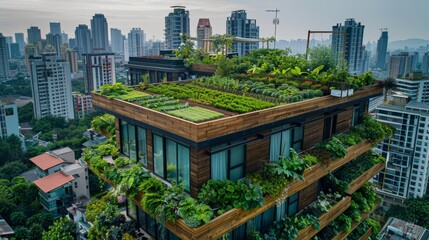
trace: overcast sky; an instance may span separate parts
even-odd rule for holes
[[[106,16],[109,28],[120,28],[125,35],[133,27],[141,27],[146,33],[147,38],[163,39],[164,18],[171,10],[170,5],[185,5],[190,12],[191,26],[191,35],[195,35],[198,18],[209,18],[213,27],[213,33],[225,33],[225,22],[231,11],[243,9],[247,10],[248,18],[255,18],[260,28],[260,37],[274,36],[272,20],[274,13],[265,12],[266,9],[280,9],[279,17],[280,21],[278,28],[278,39],[287,39],[307,38],[307,30],[332,30],[332,25],[342,22],[347,18],[353,18],[365,25],[364,42],[377,40],[380,34],[380,27],[388,28],[390,41],[412,38],[418,38],[429,39],[429,0],[321,0],[184,0],[180,1],[174,0],[0,0],[0,32],[4,35],[12,35],[16,32],[24,32],[27,38],[26,29],[30,26],[37,26],[42,29],[43,37],[49,30],[49,21],[60,21],[62,28],[70,37],[74,37],[74,29],[79,24],[85,24],[90,25],[90,18],[96,13],[102,13]],[[314,38],[325,39],[329,37],[318,34]]]

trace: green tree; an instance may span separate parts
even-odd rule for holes
[[[14,229],[15,234],[14,232],[14,235],[15,239],[20,240],[28,240],[30,237],[31,231],[26,228],[21,226]]]
[[[12,213],[10,218],[11,220],[11,224],[15,226],[24,226],[26,225],[27,217],[23,212],[19,211],[18,212],[14,212]]]
[[[10,136],[4,140],[0,141],[0,166],[2,166],[7,163],[9,162],[16,161],[23,161],[24,163],[25,157],[24,159],[24,154],[21,148],[21,142],[18,136],[14,135]]]
[[[52,225],[53,221],[53,218],[51,214],[49,213],[42,212],[34,215],[27,219],[27,226],[31,226],[35,224],[39,224],[41,225],[43,229],[48,229],[49,226]]]
[[[42,240],[50,240],[54,239],[63,240],[71,240],[75,239],[75,235],[76,226],[74,222],[69,219],[65,217],[64,217],[57,220],[55,221],[53,225],[49,227],[49,230],[42,233]]]
[[[19,175],[24,172],[28,170],[28,167],[25,165],[20,161],[13,161],[8,163],[7,163],[1,167],[0,168],[0,178],[2,179],[6,179],[10,180],[14,177]]]
[[[43,228],[42,227],[40,224],[33,224],[30,228],[31,235],[31,239],[33,240],[37,240],[42,239]]]
[[[29,122],[33,120],[34,119],[33,108],[33,104],[34,103],[30,102],[29,103],[23,106],[18,108],[18,113],[19,121],[20,123]]]
[[[316,47],[310,48],[308,54],[309,58],[308,61],[309,67],[310,69],[314,69],[318,67],[323,65],[324,67],[323,71],[325,71],[332,68],[335,68],[335,62],[331,49],[327,46],[317,45]]]

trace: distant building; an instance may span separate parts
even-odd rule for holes
[[[63,58],[70,64],[70,71],[72,74],[78,72],[78,65],[79,53],[73,49],[67,49]]]
[[[85,54],[83,57],[84,79],[85,83],[85,92],[89,95],[92,91],[96,90],[100,90],[100,87],[107,84],[112,84],[116,83],[115,60],[114,53],[101,53],[95,54]]]
[[[11,36],[4,36],[5,40],[6,38],[7,51],[9,59],[11,59],[11,45],[13,42],[13,37]]]
[[[124,52],[124,38],[122,34],[120,29],[115,28],[111,28],[111,48],[113,53],[123,54]]]
[[[386,67],[387,52],[388,40],[388,32],[386,31],[382,31],[381,37],[379,39],[377,43],[376,63],[376,68],[385,69]]]
[[[413,65],[417,62],[416,57],[415,55],[412,55],[407,52],[402,52],[400,53],[389,56],[387,69],[388,75],[388,77],[398,78],[399,77],[404,77],[413,70]]]
[[[41,32],[39,28],[35,26],[31,26],[28,30],[27,28],[28,40],[29,45],[30,43],[35,45],[37,46],[41,40]]]
[[[390,217],[378,235],[376,239],[385,240],[429,240],[429,230],[422,227],[414,224],[415,223],[406,222],[402,220],[392,217]]]
[[[0,79],[8,78],[9,76],[9,58],[8,47],[6,43],[6,39],[0,32]]]
[[[56,34],[51,33],[47,34],[46,33],[46,38],[47,44],[52,46],[55,49],[57,56],[61,56],[61,51],[62,39],[60,34]]]
[[[16,43],[20,44],[19,45],[20,53],[21,56],[24,56],[25,52],[24,50],[25,48],[25,44],[24,33],[15,33],[15,39]]]
[[[145,43],[148,45],[148,56],[156,56],[160,55],[160,51],[164,49],[164,43],[160,41],[153,41],[151,40]]]
[[[36,45],[30,43],[25,46],[25,59],[26,69],[28,73],[31,71],[30,59],[34,57],[38,56],[38,50]]]
[[[423,55],[422,64],[422,73],[425,74],[429,73],[429,52],[427,52]]]
[[[146,55],[144,51],[145,39],[145,35],[144,31],[140,28],[132,28],[132,29],[128,34],[128,45],[129,57],[139,57],[144,56]]]
[[[97,53],[102,52],[108,52],[109,50],[108,33],[108,24],[106,19],[104,15],[102,14],[95,14],[91,20],[91,24],[92,42],[93,52]]]
[[[364,52],[362,42],[363,42],[364,26],[360,22],[358,23],[352,18],[345,20],[344,26],[340,23],[332,27],[332,30],[339,33],[332,34],[332,42],[331,46],[333,54],[337,64],[342,64],[343,60],[345,63],[348,67],[349,73],[353,75],[363,73],[363,62]],[[345,32],[345,41],[344,38],[344,34],[341,32]],[[346,44],[344,47],[344,42]]]
[[[20,136],[19,127],[18,112],[17,107],[16,105],[12,103],[2,102],[0,100],[0,139],[4,139],[12,135],[16,135],[18,137]]]
[[[209,42],[205,41],[204,40],[204,39],[208,39],[212,37],[212,27],[208,18],[200,18],[198,22],[197,29],[197,48],[200,49],[204,48],[207,52],[209,48],[209,47],[207,43]]]
[[[60,34],[61,36],[61,42],[62,44],[66,43],[69,44],[69,38],[67,33],[64,32]]]
[[[165,39],[166,49],[178,49],[183,42],[181,34],[185,34],[190,35],[190,28],[189,11],[183,6],[172,6],[174,12],[170,12],[169,15],[165,17]]]
[[[94,110],[93,108],[92,101],[92,96],[90,95],[86,95],[79,93],[73,93],[73,101],[74,105],[75,119],[77,119],[84,118],[86,115]]]
[[[227,18],[226,25],[227,34],[237,37],[242,38],[251,38],[255,39],[259,38],[259,26],[256,25],[256,19],[247,19],[247,14],[245,10],[238,10],[232,12],[230,17]],[[232,45],[233,51],[238,53],[239,56],[243,56],[248,54],[254,50],[259,49],[259,42],[246,43],[238,42],[234,42]]]
[[[30,59],[31,69],[31,86],[33,98],[34,114],[36,119],[39,119],[46,116],[61,116],[70,119],[74,119],[74,114],[72,98],[71,76],[69,63],[54,54],[44,54],[40,57]]]
[[[12,59],[17,59],[21,57],[19,46],[19,44],[17,43],[13,43],[11,44],[10,45],[10,52],[11,50],[10,54]]]
[[[67,214],[66,209],[70,207],[76,197],[83,197],[90,198],[88,176],[87,170],[85,166],[75,159],[75,155],[73,150],[68,147],[44,153],[30,159],[37,167],[37,172],[39,179],[35,180],[34,183],[39,189],[40,201],[45,210],[53,214],[54,218],[57,218]]]
[[[61,30],[61,26],[60,22],[50,22],[50,33],[53,34],[58,34],[60,35],[62,31]]]
[[[76,46],[80,55],[87,54],[92,52],[91,35],[91,31],[89,30],[87,25],[83,24],[81,24],[77,26],[75,30]]]

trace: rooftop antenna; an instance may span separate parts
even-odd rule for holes
[[[266,10],[266,12],[274,12],[275,14],[275,18],[273,19],[273,23],[275,28],[274,37],[275,38],[274,43],[274,49],[276,49],[276,45],[277,37],[276,39],[277,26],[279,23],[278,12],[279,14],[280,10],[276,8],[277,9],[271,10]]]

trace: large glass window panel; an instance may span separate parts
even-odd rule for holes
[[[167,139],[166,144],[166,149],[167,155],[166,153],[167,171],[167,180],[171,182],[172,181],[177,182],[177,143],[171,140]]]
[[[277,133],[272,135],[270,141],[270,161],[277,161],[280,155],[281,147],[281,138],[282,134],[281,133]]]
[[[155,174],[157,174],[159,176],[164,177],[164,161],[163,138],[157,135],[152,135],[154,136],[153,143],[154,162],[154,166]]]
[[[263,213],[262,226],[262,232],[265,232],[272,224],[275,220],[275,207],[272,207]]]
[[[286,211],[287,199],[286,199],[279,205],[277,205],[276,210],[276,221],[280,221],[281,219],[285,217],[286,213]]]
[[[244,145],[242,145],[230,149],[231,155],[231,167],[235,167],[244,163]]]
[[[128,129],[128,125],[126,121],[121,121],[121,141],[122,151],[125,155],[129,156],[129,142]]]
[[[189,191],[190,191],[190,152],[188,147],[183,146],[179,144],[178,147],[178,174],[179,176],[178,181],[180,182],[184,182],[185,184],[185,189]]]
[[[130,200],[127,200],[127,215],[131,218],[135,220],[137,220],[137,208],[135,204]]]
[[[142,128],[139,127],[138,130],[138,152],[139,150],[138,157],[140,159],[138,159],[146,168],[147,166],[147,145],[146,134],[146,130]]]
[[[217,180],[223,180],[227,179],[228,163],[228,151],[223,151],[211,155],[211,178]]]
[[[135,126],[128,124],[128,129],[129,143],[129,147],[130,151],[129,154],[129,158],[135,160],[137,159],[136,146],[136,138],[135,134],[136,134],[135,130]]]
[[[287,130],[282,132],[282,136],[281,149],[282,149],[279,155],[282,156],[286,157],[290,156],[291,140],[291,131],[293,130]]]

